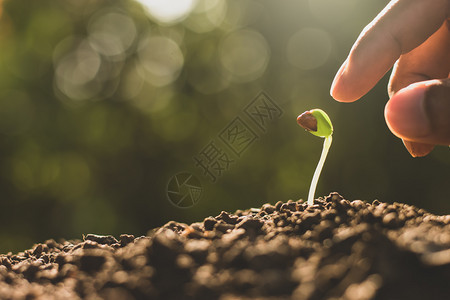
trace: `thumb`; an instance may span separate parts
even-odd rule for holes
[[[423,156],[429,153],[433,149],[433,145],[450,145],[450,79],[444,79],[442,80],[433,80],[414,83],[405,88],[400,90],[390,99],[385,108],[385,119],[390,130],[398,137],[404,140],[405,145],[412,156]]]

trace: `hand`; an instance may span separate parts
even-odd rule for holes
[[[337,101],[352,102],[357,100],[369,91],[395,63],[388,87],[390,99],[385,108],[385,117],[388,127],[395,135],[403,140],[406,147],[412,156],[426,156],[437,145],[450,145],[450,0],[393,0],[362,32],[353,46],[348,57],[336,75],[331,88],[331,94]]]

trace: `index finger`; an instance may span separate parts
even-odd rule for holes
[[[430,0],[426,1],[416,0],[393,0],[383,10],[362,32],[353,46],[348,57],[339,70],[332,84],[331,93],[334,99],[344,102],[352,102],[360,98],[375,86],[375,85],[393,65],[401,55],[410,51],[421,44],[438,29],[450,14],[450,0]]]

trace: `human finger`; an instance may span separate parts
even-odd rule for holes
[[[390,97],[403,88],[415,82],[425,81],[435,78],[447,78],[450,70],[450,19],[447,19],[437,31],[421,45],[409,52],[401,56],[396,63],[391,75],[388,87]],[[434,149],[434,145],[415,141],[403,140],[404,146],[413,157],[420,157],[428,155]]]
[[[385,116],[389,129],[397,136],[405,141],[431,145],[450,145],[450,78],[442,80],[431,80],[412,84],[396,93],[389,101],[385,108]],[[412,153],[413,156],[422,156],[417,154]]]
[[[439,28],[449,15],[449,0],[431,0],[427,1],[393,0],[386,7],[362,32],[353,46],[348,57],[339,70],[332,84],[331,94],[336,100],[344,102],[352,102],[358,99],[368,92],[384,75],[401,55],[410,51],[421,44]]]
[[[444,78],[448,77],[450,70],[450,17],[442,25],[438,30],[423,43],[414,49],[407,53],[402,55],[396,63],[391,75],[389,82],[388,90],[391,97],[399,90],[415,82],[424,81],[439,78]]]

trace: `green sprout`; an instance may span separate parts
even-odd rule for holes
[[[332,141],[333,126],[329,117],[323,110],[319,109],[312,109],[314,110],[307,111],[298,116],[297,121],[298,124],[309,132],[317,136],[324,138],[324,142],[322,152],[311,183],[308,196],[308,205],[313,205],[314,201],[314,196],[320,174],[322,169],[328,152],[331,145]]]

